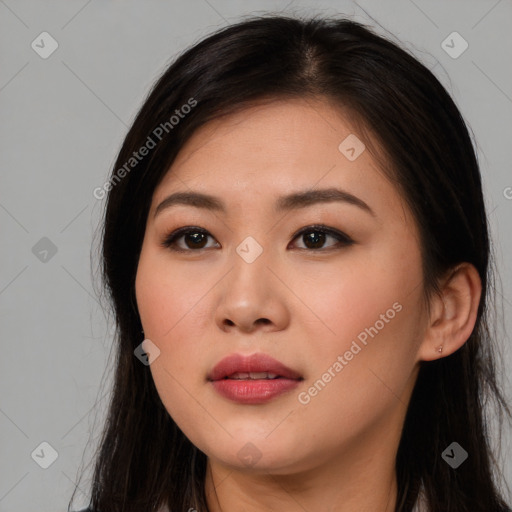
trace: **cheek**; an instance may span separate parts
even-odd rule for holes
[[[392,247],[380,247],[374,251],[366,249],[352,252],[340,261],[328,267],[312,266],[301,269],[301,275],[308,277],[295,280],[297,295],[304,298],[304,319],[311,319],[310,326],[316,323],[317,336],[324,340],[322,346],[335,346],[341,348],[367,329],[376,326],[379,332],[390,331],[390,326],[397,327],[404,324],[404,317],[409,317],[413,311],[419,312],[419,301],[422,284],[421,261],[419,252],[413,247],[398,251]]]
[[[324,440],[327,448],[343,445],[349,439],[354,439],[362,432],[373,426],[380,424],[389,415],[400,414],[407,402],[415,360],[418,318],[416,318],[420,296],[416,293],[408,294],[392,287],[382,288],[368,286],[372,281],[364,282],[359,279],[352,282],[346,281],[343,287],[346,293],[340,293],[339,286],[332,288],[329,299],[324,301],[323,317],[335,334],[330,332],[315,341],[314,348],[306,347],[309,367],[307,383],[297,401],[301,404],[295,418],[303,418],[305,423],[314,418],[323,418],[313,424],[317,437]],[[315,339],[311,330],[307,339]]]
[[[167,344],[175,338],[175,334],[186,326],[189,337],[193,338],[195,334],[189,330],[194,329],[197,324],[191,320],[191,316],[201,316],[201,309],[206,302],[201,300],[215,284],[215,279],[207,273],[195,272],[191,275],[190,270],[183,266],[174,262],[170,262],[164,255],[156,254],[152,251],[142,252],[140,257],[135,284],[137,304],[146,336]]]
[[[204,355],[203,344],[208,342],[204,337],[212,330],[206,327],[212,322],[205,310],[208,304],[208,293],[218,280],[206,266],[202,271],[196,266],[193,274],[185,267],[191,263],[170,263],[166,255],[152,250],[143,251],[140,256],[135,285],[137,304],[144,331],[144,337],[150,339],[160,350],[160,355],[150,366],[158,391],[164,403],[172,396],[172,407],[181,407],[181,401],[190,400],[183,387],[189,388],[191,382],[200,383],[205,376],[199,371]]]
[[[308,359],[313,370],[308,377],[310,386],[319,380],[317,390],[311,389],[318,407],[339,402],[341,396],[345,402],[343,410],[359,410],[364,402],[366,411],[375,411],[386,403],[386,398],[392,401],[404,391],[414,366],[416,354],[420,341],[422,276],[420,253],[414,245],[401,252],[391,247],[373,253],[369,251],[344,260],[343,265],[328,274],[317,273],[302,284],[301,296],[307,297],[307,317],[315,320],[304,324],[309,342],[314,341],[314,351],[309,346]]]

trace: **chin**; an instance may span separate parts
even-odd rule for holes
[[[252,436],[246,432],[240,436],[234,436],[224,443],[207,443],[202,451],[209,457],[228,467],[232,470],[258,473],[289,474],[309,469],[316,455],[298,452],[296,447],[300,446],[300,442],[294,442],[288,435],[278,436],[271,440],[261,436]]]

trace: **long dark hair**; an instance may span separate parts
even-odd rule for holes
[[[483,288],[475,329],[463,347],[448,357],[422,363],[404,425],[396,459],[398,486],[397,512],[411,511],[421,491],[430,512],[484,512],[508,510],[496,482],[497,465],[491,451],[487,405],[495,404],[501,424],[504,412],[511,415],[497,381],[492,291],[495,286],[486,213],[478,164],[469,131],[453,100],[432,73],[405,50],[360,24],[346,19],[316,18],[303,19],[271,15],[249,19],[222,29],[193,46],[172,63],[154,85],[125,138],[110,179],[102,194],[108,191],[102,235],[102,272],[106,292],[112,303],[116,325],[116,365],[110,404],[95,464],[90,507],[97,512],[155,511],[165,503],[171,511],[207,510],[204,488],[207,457],[188,440],[171,418],[161,402],[148,367],[134,357],[134,349],[144,340],[135,298],[135,275],[153,192],[190,136],[208,121],[243,109],[257,101],[292,98],[324,98],[344,109],[361,127],[361,133],[372,133],[379,147],[372,147],[369,138],[364,141],[401,192],[413,213],[421,234],[425,298],[438,292],[438,279],[460,262],[469,262],[477,268]],[[456,471],[443,461],[440,454],[455,440],[470,454],[468,458]],[[142,146],[151,147],[145,156],[130,161]]]

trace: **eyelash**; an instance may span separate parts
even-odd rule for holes
[[[347,235],[342,232],[323,225],[311,225],[303,228],[292,237],[292,241],[304,234],[312,232],[317,232],[332,236],[339,241],[335,244],[326,248],[315,249],[305,248],[299,248],[298,250],[317,252],[321,252],[328,251],[342,247],[346,247],[354,244],[354,241]],[[178,229],[166,235],[161,243],[162,246],[176,252],[180,252],[184,253],[189,252],[198,252],[212,248],[187,249],[176,248],[176,241],[180,238],[190,233],[201,233],[209,236],[213,236],[208,231],[199,227],[187,226]]]

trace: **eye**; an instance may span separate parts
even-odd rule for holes
[[[189,252],[213,247],[207,247],[207,239],[212,235],[206,230],[199,227],[187,226],[176,230],[165,236],[161,245],[174,251]],[[327,247],[327,249],[331,249],[337,246],[348,246],[354,243],[352,239],[340,231],[321,225],[313,225],[304,228],[294,235],[292,241],[302,236],[302,239],[307,247],[299,247],[299,250],[310,250],[318,252],[318,249],[326,250],[323,246],[329,237],[334,238],[338,242]],[[185,247],[177,242],[182,238],[185,245]]]
[[[299,247],[300,250],[313,250],[321,248],[321,249],[326,250],[323,246],[327,238],[331,237],[338,241],[335,244],[328,246],[327,249],[333,249],[337,247],[348,246],[352,245],[354,242],[349,236],[335,229],[322,225],[313,225],[302,229],[294,235],[293,240],[294,240],[300,236],[306,246],[305,248]]]
[[[202,228],[190,226],[188,226],[176,230],[165,237],[161,245],[172,250],[186,252],[190,250],[198,250],[207,248],[205,243],[208,237],[211,236],[208,232]],[[177,247],[177,241],[182,238],[183,238],[186,244],[186,247]]]

